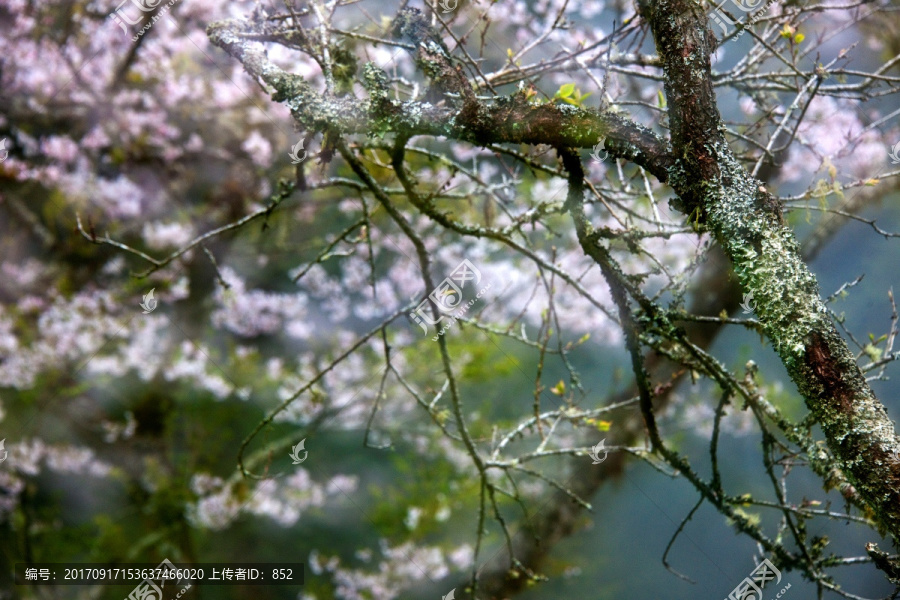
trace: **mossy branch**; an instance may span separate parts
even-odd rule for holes
[[[726,143],[712,85],[710,59],[716,43],[703,12],[689,0],[659,0],[644,7],[644,16],[649,20],[664,67],[666,93],[672,131],[672,144],[677,160],[669,171],[669,182],[681,198],[687,210],[696,210],[726,253],[743,288],[753,296],[757,317],[825,436],[844,473],[884,530],[900,543],[900,442],[884,407],[875,396],[846,343],[837,332],[821,298],[816,280],[801,255],[799,246],[791,230],[782,223],[780,207],[760,183],[743,168]]]

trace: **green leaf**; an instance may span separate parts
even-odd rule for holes
[[[564,99],[572,95],[575,89],[575,83],[564,84],[557,92],[557,96]]]

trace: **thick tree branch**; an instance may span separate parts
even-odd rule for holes
[[[214,23],[207,29],[210,39],[242,63],[248,73],[271,88],[273,100],[287,104],[299,126],[309,131],[328,131],[334,134],[395,134],[408,138],[419,135],[441,136],[482,146],[494,143],[548,144],[560,147],[592,147],[606,137],[606,149],[613,155],[628,159],[643,167],[663,182],[667,180],[669,168],[675,163],[665,141],[651,131],[617,114],[556,103],[532,104],[520,93],[490,101],[479,101],[462,90],[471,90],[469,83],[449,64],[442,48],[433,40],[437,37],[432,30],[410,25],[394,27],[404,39],[417,39],[416,62],[430,65],[426,72],[441,89],[458,91],[464,99],[461,107],[414,101],[401,102],[388,98],[385,74],[370,63],[363,67],[363,81],[370,98],[363,102],[353,97],[336,97],[318,93],[302,78],[282,70],[267,59],[263,45],[254,36],[257,26],[250,20],[230,20]]]
[[[743,288],[752,294],[760,322],[839,460],[845,473],[881,525],[900,542],[900,444],[884,407],[873,394],[846,343],[837,332],[821,300],[816,280],[804,261],[792,231],[782,224],[778,202],[740,165],[725,142],[710,78],[710,56],[715,43],[704,14],[688,0],[661,0],[643,7],[644,16],[649,20],[663,64],[676,164],[670,169],[669,181],[689,210],[696,212],[724,249]]]

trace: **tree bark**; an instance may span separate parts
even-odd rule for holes
[[[715,39],[709,29],[704,13],[689,0],[659,0],[642,6],[643,15],[650,23],[663,64],[675,159],[667,180],[690,211],[713,233],[728,257],[743,288],[753,295],[756,313],[768,337],[826,437],[830,449],[840,461],[841,468],[882,527],[900,543],[900,445],[886,411],[868,385],[845,341],[840,337],[820,297],[817,282],[804,261],[792,231],[782,223],[781,208],[773,196],[739,164],[725,141],[711,81],[710,55],[715,50]]]

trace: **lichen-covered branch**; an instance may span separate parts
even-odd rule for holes
[[[208,33],[212,41],[242,63],[249,74],[264,83],[272,92],[272,99],[287,105],[298,125],[306,130],[346,134],[361,133],[369,135],[397,134],[407,138],[419,135],[441,136],[482,146],[495,143],[546,144],[563,147],[592,147],[605,138],[606,148],[612,155],[626,158],[642,166],[659,179],[665,181],[673,161],[665,141],[651,131],[613,112],[604,112],[562,104],[531,104],[523,92],[489,101],[475,99],[470,86],[458,71],[447,63],[446,50],[434,40],[440,38],[417,18],[415,9],[406,9],[395,28],[396,34],[416,42],[416,61],[442,90],[461,94],[463,101],[455,105],[417,101],[402,102],[388,98],[385,74],[370,62],[362,68],[362,79],[370,97],[364,103],[351,96],[341,97],[316,92],[303,78],[285,71],[268,60],[262,43],[257,40],[257,25],[248,19],[221,21],[210,25]]]
[[[763,186],[740,165],[725,141],[711,83],[710,58],[715,43],[703,13],[688,0],[660,0],[643,6],[644,15],[650,22],[666,75],[665,83],[676,162],[670,169],[669,182],[690,211],[712,232],[727,254],[744,289],[753,294],[756,312],[765,332],[827,438],[829,446],[841,462],[844,472],[884,529],[900,542],[900,445],[885,409],[872,392],[846,343],[837,332],[821,300],[816,280],[804,261],[792,231],[782,223],[779,205]]]

